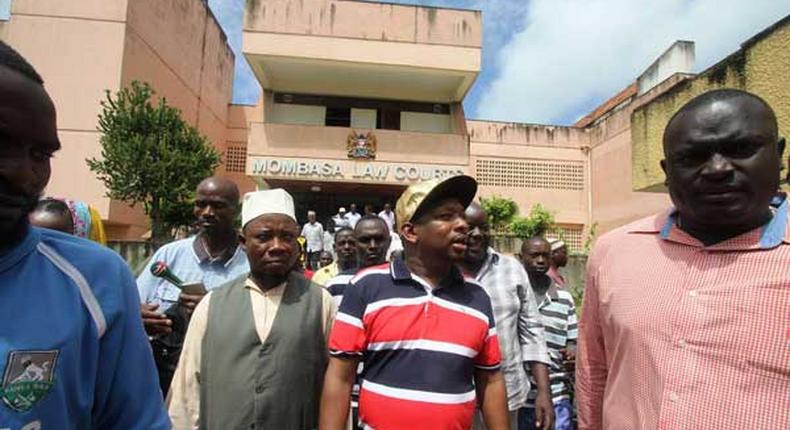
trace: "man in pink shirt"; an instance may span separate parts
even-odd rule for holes
[[[577,366],[577,395],[580,430],[675,429],[789,429],[790,423],[790,231],[786,195],[775,198],[779,185],[781,158],[776,116],[768,104],[757,96],[738,90],[715,90],[694,98],[671,118],[665,130],[663,168],[674,207],[662,214],[643,219],[608,233],[598,240],[588,263],[586,289],[580,325]]]

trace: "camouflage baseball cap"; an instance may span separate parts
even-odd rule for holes
[[[438,203],[448,198],[457,198],[465,208],[472,202],[477,190],[477,182],[471,176],[460,175],[442,179],[435,179],[410,185],[399,198],[396,204],[397,229],[399,232],[404,224],[420,217]]]

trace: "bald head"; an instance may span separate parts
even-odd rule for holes
[[[706,92],[692,99],[684,105],[670,118],[665,129],[663,140],[664,150],[666,154],[668,144],[673,143],[676,133],[683,132],[689,127],[697,124],[700,116],[716,116],[725,115],[736,108],[745,110],[738,114],[748,116],[751,123],[758,123],[772,139],[774,142],[778,142],[778,125],[775,113],[768,103],[760,97],[752,93],[736,89],[719,89]]]
[[[226,178],[212,176],[202,181],[197,187],[194,214],[197,219],[198,225],[208,235],[229,233],[234,230],[234,222],[239,212],[239,193],[238,188],[234,182]]]
[[[240,198],[240,194],[237,185],[230,179],[218,176],[213,176],[205,179],[198,184],[197,189],[197,193],[206,192],[220,194],[230,202],[234,202],[238,205]]]
[[[758,96],[739,90],[728,89],[711,91],[694,98],[681,108],[668,122],[663,139],[665,159],[660,163],[666,174],[666,183],[671,197],[686,231],[707,244],[712,244],[760,226],[770,217],[770,201],[778,189],[781,164],[776,116],[770,106]]]

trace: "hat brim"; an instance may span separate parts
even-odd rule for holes
[[[477,192],[477,182],[472,177],[465,175],[460,175],[448,178],[440,183],[429,192],[416,209],[409,222],[417,220],[423,216],[437,205],[443,201],[451,198],[458,199],[465,208],[469,206]]]

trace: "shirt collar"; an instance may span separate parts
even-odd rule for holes
[[[659,215],[636,222],[628,229],[628,233],[639,234],[657,234],[664,240],[712,250],[727,251],[758,249],[769,249],[774,248],[784,243],[790,243],[790,222],[788,222],[788,199],[778,194],[771,203],[773,217],[766,224],[761,227],[707,247],[698,240],[681,229],[677,225],[678,211],[673,208]]]
[[[39,229],[35,227],[27,227],[27,233],[21,242],[17,244],[14,248],[7,250],[4,254],[0,255],[0,272],[4,271],[13,266],[35,249],[41,240],[41,234]]]
[[[245,288],[256,292],[264,296],[282,296],[284,292],[287,282],[283,282],[283,283],[277,286],[266,291],[264,291],[256,284],[252,278],[247,278],[245,282]]]
[[[416,275],[411,273],[406,264],[403,258],[394,258],[390,264],[390,273],[394,281],[401,281],[408,280],[415,281],[427,288],[431,288],[431,286],[423,279]],[[464,285],[465,279],[458,268],[454,264],[451,268],[449,276],[443,280],[441,285],[435,288],[440,288],[457,285]]]
[[[241,248],[236,240],[235,245],[227,248],[218,256],[214,258],[211,257],[206,250],[202,238],[203,233],[200,233],[194,237],[192,247],[195,256],[199,264],[219,264],[227,267],[238,252],[240,252]]]

